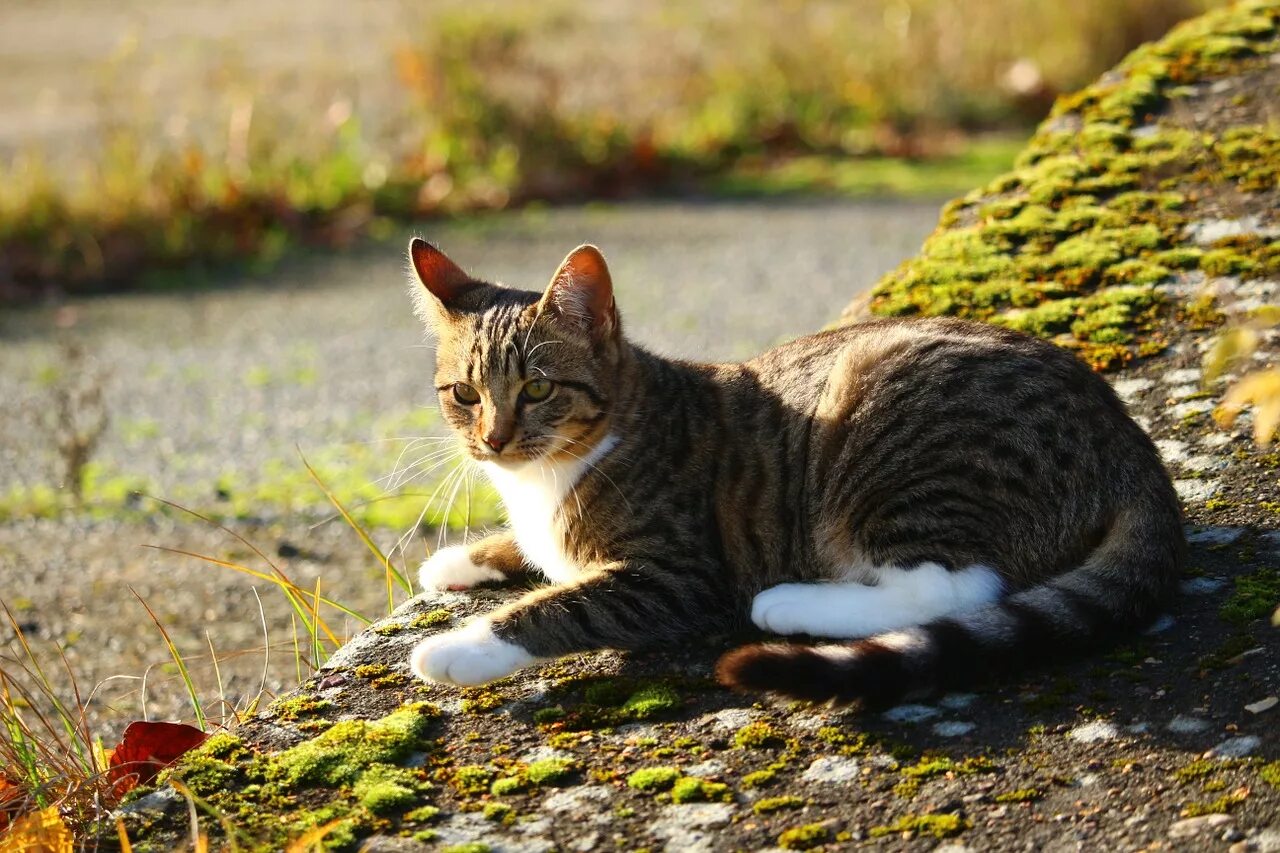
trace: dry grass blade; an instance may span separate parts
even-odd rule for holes
[[[313,828],[289,843],[286,849],[286,853],[310,853],[324,849],[323,841],[344,819],[338,818]]]
[[[184,659],[174,643],[169,633],[147,602],[130,586],[130,591],[144,608],[160,632],[171,657],[176,665],[189,697],[197,723],[197,727],[206,732],[208,727],[202,706]]]
[[[165,552],[190,557],[238,572],[272,584],[282,591],[296,612],[303,613],[301,602],[306,598],[310,598],[310,594],[284,576],[274,576],[240,564],[207,555],[167,546],[148,545],[143,547]],[[367,625],[372,620],[336,601],[324,597],[321,602]],[[335,645],[341,642],[323,620],[317,626]]]
[[[309,475],[326,497],[347,523],[357,534],[366,547],[384,567],[384,571],[408,594],[413,594],[412,586],[402,572],[398,570],[376,544],[365,528],[355,519],[332,491],[323,481],[298,447],[299,456]]]

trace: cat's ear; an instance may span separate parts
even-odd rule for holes
[[[539,311],[552,313],[589,334],[595,340],[603,340],[617,333],[619,325],[609,270],[602,254],[595,246],[587,244],[578,247],[568,254],[553,277],[539,304]]]
[[[410,242],[408,252],[413,271],[421,287],[414,289],[420,312],[430,322],[442,312],[449,309],[450,303],[477,283],[441,251],[423,239],[415,237]]]

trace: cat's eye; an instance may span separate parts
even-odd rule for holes
[[[455,383],[453,386],[453,393],[457,401],[464,405],[473,405],[480,402],[480,396],[477,390],[471,386],[464,383]]]
[[[553,389],[553,383],[549,380],[541,378],[531,380],[524,385],[522,393],[528,400],[536,402],[544,400],[550,395]]]

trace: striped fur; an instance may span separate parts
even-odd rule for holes
[[[473,281],[421,240],[413,245],[420,311],[439,338],[436,381],[444,415],[475,459],[515,477],[590,456],[608,436],[608,450],[574,472],[536,549],[504,532],[470,546],[470,560],[510,576],[514,541],[526,564],[554,562],[555,582],[486,618],[494,638],[539,659],[599,648],[637,649],[745,627],[758,594],[784,583],[877,584],[929,563],[928,572],[988,567],[999,576],[994,591],[949,607],[934,594],[915,620],[890,633],[829,645],[763,644],[741,648],[723,657],[717,672],[726,685],[811,699],[875,705],[973,680],[983,673],[1094,648],[1155,618],[1172,587],[1185,550],[1176,498],[1153,446],[1103,380],[1067,352],[1047,343],[1000,328],[946,319],[878,320],[802,338],[739,364],[700,364],[657,357],[623,338],[604,259],[587,247],[570,255],[543,296]],[[540,403],[520,396],[535,376],[553,380],[556,390]],[[459,645],[457,638],[427,641],[419,652],[425,661]],[[452,389],[459,381],[478,390],[479,404],[460,403]],[[496,433],[507,441],[498,455],[486,441]],[[436,662],[427,670],[457,672]]]

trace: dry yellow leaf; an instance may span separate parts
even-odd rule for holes
[[[70,853],[73,849],[73,839],[72,834],[61,817],[56,807],[50,807],[40,811],[29,813],[16,820],[1,841],[4,850],[14,853]]]
[[[1242,326],[1227,329],[1218,335],[1203,359],[1205,382],[1212,381],[1231,367],[1233,363],[1246,358],[1256,350],[1260,339],[1257,331],[1251,327]]]
[[[1246,375],[1228,391],[1214,416],[1222,426],[1230,426],[1246,405],[1253,405],[1254,437],[1258,444],[1266,446],[1280,427],[1280,368],[1273,367]]]

